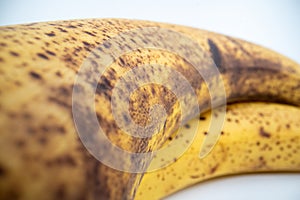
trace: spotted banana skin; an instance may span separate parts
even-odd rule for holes
[[[275,52],[239,39],[189,27],[145,21],[118,19],[87,19],[85,20],[61,21],[8,26],[0,27],[0,128],[1,132],[0,147],[0,199],[130,199],[134,197],[143,174],[122,172],[108,167],[97,160],[88,152],[80,140],[73,121],[72,108],[72,93],[75,79],[84,61],[95,48],[121,33],[143,28],[152,27],[171,30],[187,36],[200,46],[205,53],[201,59],[205,62],[212,59],[223,77],[227,102],[232,103],[244,101],[267,101],[300,106],[300,68],[298,64]],[[162,49],[138,49],[117,58],[99,80],[95,96],[95,108],[98,120],[110,140],[119,147],[134,152],[149,152],[160,147],[178,127],[179,105],[173,93],[156,85],[151,85],[138,89],[131,98],[131,113],[135,121],[141,125],[147,124],[149,108],[156,103],[164,105],[168,114],[166,126],[159,134],[149,138],[134,138],[123,134],[114,121],[111,113],[110,102],[113,88],[120,77],[135,66],[150,64],[165,64],[177,70],[188,79],[196,93],[200,109],[204,111],[209,110],[211,102],[209,92],[204,80],[187,61],[177,55]],[[142,46],[147,42],[147,38],[136,35],[131,38]],[[172,46],[172,44],[165,42],[157,35],[157,40],[164,46]],[[91,104],[86,110],[82,110],[83,115],[93,108]],[[141,164],[128,161],[133,167]],[[112,45],[103,45],[108,51]],[[146,167],[149,161],[144,161]]]
[[[204,139],[209,133],[209,128],[211,121],[211,113],[207,112],[189,121],[183,128],[182,134],[178,137],[174,134],[169,137],[168,141],[182,140],[181,135],[189,134],[189,131],[198,125],[197,134],[191,145],[183,155],[178,158],[175,162],[168,166],[152,172],[145,173],[140,183],[136,193],[135,199],[161,199],[183,189],[209,179],[231,175],[255,173],[261,173],[290,172],[299,174],[300,168],[300,157],[299,153],[300,149],[300,128],[299,107],[292,106],[284,104],[261,102],[245,102],[231,104],[227,106],[226,119],[221,134],[220,138],[210,154],[203,159],[199,159],[199,147]],[[168,157],[172,157],[171,151]]]

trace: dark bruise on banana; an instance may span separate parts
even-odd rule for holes
[[[226,91],[227,101],[231,103],[253,101],[265,101],[291,105],[299,115],[300,95],[300,68],[298,64],[276,53],[262,47],[237,39],[188,27],[143,21],[110,19],[66,21],[9,26],[0,28],[0,131],[0,199],[133,199],[140,183],[143,183],[143,175],[118,171],[103,165],[87,151],[81,142],[75,129],[72,116],[72,93],[75,77],[85,58],[99,45],[122,32],[147,27],[158,27],[172,30],[187,35],[201,46],[208,56],[203,58],[203,62],[212,58],[222,75]],[[130,113],[136,124],[147,125],[149,109],[156,103],[164,106],[168,115],[164,129],[158,134],[150,138],[141,139],[128,136],[119,129],[111,113],[110,101],[116,81],[126,72],[137,66],[148,64],[158,64],[171,66],[187,78],[197,95],[201,110],[208,110],[210,106],[210,98],[207,87],[202,78],[188,62],[176,54],[160,49],[139,49],[123,55],[114,61],[98,82],[95,98],[95,105],[97,117],[102,128],[112,142],[123,149],[134,152],[147,152],[155,150],[168,141],[178,127],[179,112],[180,106],[174,94],[162,86],[150,84],[140,88],[132,94],[130,104]],[[286,169],[290,171],[300,171],[299,158],[296,156],[293,164],[289,163],[291,167]],[[272,134],[260,127],[255,131],[263,138],[269,138]],[[219,167],[213,165],[206,171],[213,174]],[[300,140],[296,133],[299,128],[295,132],[294,141],[290,141],[291,145]],[[203,173],[190,175],[200,181]],[[173,186],[166,194],[182,188]],[[135,42],[148,43],[142,37]],[[299,145],[295,150],[294,155],[300,150]],[[216,154],[212,154],[215,159],[221,159]],[[259,171],[259,168],[251,168],[253,172]],[[110,45],[106,42],[105,48],[110,49]],[[282,126],[300,127],[292,124]],[[225,142],[219,151],[225,148]],[[132,162],[132,166],[140,164]],[[236,171],[229,171],[229,175]]]

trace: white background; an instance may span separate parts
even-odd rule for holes
[[[200,1],[192,0],[154,0],[150,1],[134,0],[108,0],[104,1],[98,0],[65,0],[67,1],[59,0],[43,1],[33,0],[0,0],[0,25],[5,25],[44,21],[87,18],[119,18],[142,19],[186,25],[209,30],[241,38],[268,47],[289,57],[300,63],[300,1],[296,0],[268,0],[262,1],[256,0],[248,1],[220,0]],[[252,175],[218,179],[199,184],[182,192],[176,194],[169,198],[169,200],[182,199],[229,200],[263,200],[267,199],[278,200],[300,200],[300,175],[291,174],[287,175]]]

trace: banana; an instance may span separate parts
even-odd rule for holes
[[[298,64],[283,56],[264,48],[242,40],[202,30],[176,25],[145,21],[118,19],[94,19],[90,20],[59,21],[0,27],[0,131],[0,199],[132,199],[147,190],[143,185],[146,180],[152,181],[151,176],[143,173],[132,173],[132,169],[144,170],[151,166],[153,156],[151,152],[159,149],[167,144],[171,135],[185,122],[197,116],[199,111],[203,112],[227,102],[232,103],[247,101],[265,101],[286,104],[297,107],[300,105],[300,68]],[[98,141],[97,128],[92,125],[98,122],[109,141],[127,152],[151,154],[140,159],[112,154],[113,147],[103,143],[98,146],[93,141]],[[155,133],[145,138],[139,128],[135,133],[139,137],[132,137],[124,132],[115,117],[121,117],[126,125],[129,115],[138,128],[147,127]],[[131,92],[128,106],[122,97],[127,95],[121,90],[112,91],[123,83]],[[193,183],[189,178],[180,187],[157,193],[159,198]],[[115,162],[118,167],[108,166],[96,159],[97,155],[107,162]],[[165,117],[164,123],[156,127],[151,123],[161,117]],[[293,169],[299,170],[298,160],[294,163],[284,162]],[[156,112],[157,104],[163,105],[165,113]],[[88,101],[85,94],[94,88],[95,95],[90,95]],[[219,82],[223,82],[224,94],[219,89]],[[129,108],[129,114],[124,113],[123,108]],[[87,136],[80,136],[79,132],[85,132]],[[288,141],[294,146],[297,141]],[[230,130],[234,132],[236,127],[232,126]],[[95,148],[96,154],[88,148]],[[148,84],[136,83],[141,80]],[[298,116],[293,114],[284,113],[289,116]],[[233,173],[229,169],[223,173]],[[186,108],[183,112],[179,111],[182,107]],[[181,82],[190,84],[181,86]],[[272,106],[276,113],[277,106]],[[277,122],[283,126],[284,121]],[[247,171],[241,167],[240,172]],[[84,121],[76,121],[79,117]],[[248,167],[248,171],[256,170]],[[200,174],[198,181],[203,179]],[[177,100],[178,94],[182,99]],[[121,79],[127,75],[128,79]],[[245,139],[234,135],[238,139]],[[110,67],[105,68],[104,63]],[[90,117],[95,116],[96,120]]]
[[[211,114],[208,112],[188,122],[181,134],[186,135],[194,127],[198,127],[197,134],[193,142],[187,151],[182,156],[169,166],[153,172],[148,172],[144,174],[137,191],[135,199],[160,199],[182,189],[199,182],[217,177],[245,173],[272,172],[299,172],[300,168],[300,157],[299,153],[300,147],[299,143],[300,139],[300,108],[281,104],[255,102],[248,103],[238,103],[227,106],[227,113],[221,137],[217,144],[209,155],[203,159],[199,159],[199,148],[207,135],[211,120]],[[174,134],[170,138],[170,140],[181,140],[182,136]],[[171,151],[168,156],[173,157]]]

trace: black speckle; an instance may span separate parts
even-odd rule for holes
[[[23,118],[26,119],[31,119],[32,117],[30,113],[26,112],[25,111],[22,115]]]
[[[199,120],[203,121],[207,119],[206,118],[202,116],[201,117],[200,115]]]
[[[49,59],[46,55],[41,53],[37,53],[37,55],[41,58],[48,60]]]
[[[151,86],[151,91],[152,95],[155,95],[156,93],[155,89],[152,87]]]
[[[85,41],[81,42],[86,46],[90,46],[90,43],[89,43]]]
[[[0,177],[4,176],[6,173],[5,169],[0,165]]]
[[[24,62],[23,61],[21,65],[24,67],[27,67],[28,65],[28,63]]]
[[[68,28],[78,28],[76,26],[70,25],[68,26],[66,27]]]
[[[129,123],[129,119],[125,113],[123,116],[123,118],[126,124],[128,124]]]
[[[56,54],[54,52],[47,50],[46,49],[46,53],[50,55],[55,56]]]
[[[44,125],[42,125],[41,128],[43,131],[44,132],[48,132],[50,130],[48,126]]]
[[[35,43],[31,41],[27,41],[28,44],[33,45]]]
[[[97,85],[96,92],[98,94],[99,94],[103,93],[107,95],[108,93],[108,91],[112,90],[112,86],[110,81],[105,77],[104,76],[101,80],[101,82]]]
[[[64,107],[69,109],[71,106],[66,102],[59,99],[55,97],[48,97],[48,99],[49,101],[57,104]]]
[[[260,156],[259,159],[261,161],[265,160],[264,159],[263,156]]]
[[[59,199],[65,199],[65,189],[63,185],[61,185],[56,192],[56,198]]]
[[[68,32],[68,31],[60,27],[56,28],[61,32],[65,32],[64,33]]]
[[[11,51],[10,52],[10,53],[12,56],[19,57],[19,53]]]
[[[49,32],[51,33],[46,33],[44,34],[50,37],[52,37],[56,36],[54,32]]]
[[[33,71],[32,71],[28,74],[32,75],[30,76],[36,79],[42,79],[41,75]]]
[[[103,44],[105,48],[110,48],[111,44],[107,42],[106,42]]]
[[[59,92],[60,95],[67,96],[71,93],[70,92],[69,88],[62,86],[58,88]]]
[[[15,39],[14,38],[13,42],[19,44],[21,44],[19,40]]]
[[[57,75],[55,76],[62,77],[62,75],[60,71],[58,71],[55,73]]]
[[[72,42],[73,41],[77,41],[77,39],[75,37],[71,37]]]
[[[119,58],[119,60],[122,66],[125,66],[125,61],[121,58]]]
[[[130,40],[135,44],[136,44],[136,41],[135,40],[131,38]]]
[[[21,148],[25,146],[26,144],[24,140],[19,140],[15,142],[16,146]]]
[[[9,112],[8,115],[9,117],[13,119],[14,118],[16,118],[17,114],[13,112]]]
[[[76,163],[73,157],[69,156],[66,156],[62,158],[62,162],[68,165],[72,166],[76,166]]]
[[[65,134],[66,132],[65,128],[62,126],[61,126],[57,128],[58,132],[62,133],[60,134]]]
[[[38,23],[29,23],[27,24],[22,25],[24,26],[33,26],[37,24]]]
[[[9,39],[14,37],[14,35],[10,34],[12,35],[6,35],[5,34],[4,39]]]
[[[48,142],[47,139],[45,137],[42,137],[38,139],[39,143],[42,145],[48,144],[46,143]]]
[[[87,31],[82,31],[85,33],[91,36],[94,36],[95,38],[96,35],[92,33]]]
[[[195,179],[199,178],[201,176],[199,175],[191,175],[190,178]]]
[[[185,128],[189,129],[190,127],[190,125],[189,124],[185,124]]]
[[[148,41],[144,39],[142,39],[142,41],[144,44],[148,44]]]
[[[68,155],[64,155],[66,156],[62,156],[57,158],[53,160],[47,160],[45,164],[50,167],[55,165],[64,166],[62,165],[73,167],[77,165],[77,164],[73,157],[72,157]]]
[[[95,48],[101,52],[103,52],[103,49],[100,47]]]
[[[34,128],[32,127],[28,127],[26,131],[27,131],[28,134],[32,135],[37,133],[38,131]]]
[[[263,127],[260,127],[259,133],[262,137],[269,138],[271,137],[270,133],[266,132]]]
[[[212,175],[215,171],[216,171],[219,165],[218,164],[216,165],[213,167],[212,167],[210,171]]]

